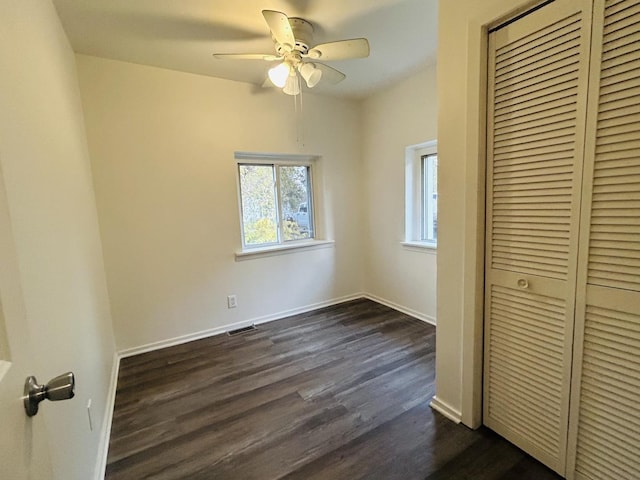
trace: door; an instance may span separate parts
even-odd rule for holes
[[[586,138],[579,267],[576,312],[575,347],[569,439],[568,477],[583,480],[637,480],[640,476],[640,116],[640,0],[595,0],[594,5],[593,38],[587,131],[594,133]]]
[[[484,423],[556,471],[564,474],[566,460],[578,242],[591,15],[591,1],[559,0],[489,34],[489,63],[485,294],[484,400],[483,405]]]
[[[16,480],[47,479],[52,478],[51,465],[42,416],[27,418],[22,401],[22,394],[26,377],[34,374],[28,328],[25,315],[16,256],[11,229],[3,178],[0,169],[0,370],[4,374],[0,380],[0,478]]]

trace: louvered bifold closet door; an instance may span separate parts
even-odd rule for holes
[[[594,7],[594,25],[587,130],[595,133],[587,137],[585,152],[583,208],[577,293],[575,355],[571,407],[569,477],[598,480],[640,480],[640,0],[596,0]]]
[[[489,34],[489,48],[487,184],[485,310],[484,423],[558,472],[564,472],[565,464],[576,273],[579,212],[586,105],[591,6],[590,0],[559,0]]]

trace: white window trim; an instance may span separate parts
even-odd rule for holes
[[[421,241],[405,241],[401,243],[402,247],[407,250],[416,251],[424,253],[435,254],[437,253],[437,245],[433,243],[429,242]]]
[[[236,261],[254,258],[292,253],[302,250],[311,250],[330,247],[334,245],[335,241],[324,238],[323,217],[321,208],[322,200],[320,165],[317,161],[321,156],[314,155],[244,152],[237,151],[234,155],[236,166],[237,202],[240,225],[241,247],[235,254]],[[313,217],[314,227],[314,238],[288,241],[284,243],[261,245],[249,247],[244,246],[244,233],[242,223],[242,203],[238,165],[245,163],[272,165],[289,165],[294,164],[312,166],[311,181]]]
[[[422,200],[422,191],[421,187],[422,177],[422,156],[437,154],[437,140],[435,140],[409,146],[405,150],[405,239],[402,243],[404,248],[431,253],[437,249],[437,242],[432,242],[421,240],[422,235],[421,228],[421,210],[419,206]]]

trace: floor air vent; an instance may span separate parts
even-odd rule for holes
[[[233,330],[227,331],[227,335],[232,336],[241,334],[256,330],[256,329],[255,325],[251,325],[249,326],[240,328]]]

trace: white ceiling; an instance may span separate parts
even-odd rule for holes
[[[262,61],[219,60],[212,57],[212,53],[274,53],[274,45],[261,12],[264,8],[280,11],[291,17],[301,17],[314,24],[314,44],[350,38],[365,37],[370,41],[371,53],[370,58],[326,63],[346,73],[348,78],[337,85],[319,85],[313,89],[319,93],[355,98],[361,98],[435,62],[437,34],[437,0],[53,0],[75,52],[262,85],[270,64]]]

